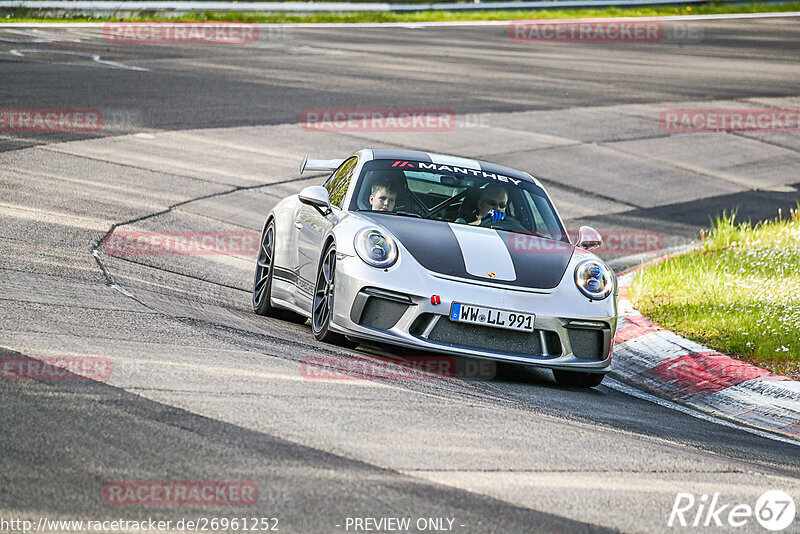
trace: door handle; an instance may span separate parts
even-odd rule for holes
[[[298,220],[296,222],[295,220],[294,226],[299,230],[303,228],[303,223]]]

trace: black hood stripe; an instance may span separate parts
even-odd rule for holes
[[[466,270],[462,249],[449,224],[445,222],[367,212],[362,212],[358,215],[388,229],[414,257],[416,261],[429,271],[465,279],[486,282],[489,278],[470,275]],[[565,243],[528,235],[499,231],[497,233],[505,244],[514,265],[516,280],[498,282],[504,285],[540,289],[551,289],[557,286],[563,277],[574,250],[573,246]]]

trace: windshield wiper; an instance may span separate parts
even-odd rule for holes
[[[495,228],[490,225],[489,227],[499,231],[532,236],[538,237],[554,241],[561,242],[561,241],[553,237],[551,234],[537,230],[531,230],[525,229],[523,230],[515,229]]]
[[[422,219],[423,217],[416,213],[401,211],[382,211],[378,210],[358,209],[357,212],[367,212],[385,214],[410,217],[418,218]]]
[[[557,238],[551,234],[536,230],[532,230],[534,231],[529,231],[532,235],[546,239],[564,245],[569,245],[569,242],[565,242],[564,240]]]
[[[558,241],[551,234],[536,230],[532,230],[531,233],[535,236]]]

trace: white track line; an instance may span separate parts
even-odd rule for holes
[[[660,398],[618,381],[608,376],[603,380],[603,385],[625,394],[660,405],[660,406],[686,414],[696,418],[731,428],[744,431],[761,437],[784,443],[800,446],[800,441],[778,435],[751,427],[737,424],[722,418],[716,417],[676,403],[671,401]]]
[[[405,22],[370,23],[258,23],[258,27],[267,28],[271,27],[292,28],[385,28],[390,27],[413,28],[440,27],[500,26],[508,26],[513,20],[499,21]],[[567,21],[577,23],[591,21],[597,22],[612,21],[654,20],[665,21],[690,21],[723,20],[800,17],[800,12],[775,12],[771,13],[749,13],[705,15],[688,15],[645,17],[553,19],[550,21]],[[54,22],[52,23],[0,23],[0,28],[102,28],[108,23],[100,22],[68,23]],[[545,23],[548,19],[532,19],[530,22]]]

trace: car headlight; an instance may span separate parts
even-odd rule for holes
[[[590,259],[582,262],[575,268],[575,282],[579,290],[585,295],[591,299],[596,300],[600,300],[604,299],[610,295],[614,288],[614,277],[612,271],[603,263],[597,260]]]
[[[395,241],[390,237],[385,235],[377,229],[368,228],[359,232],[355,238],[355,249],[360,258],[366,263],[374,267],[381,268],[388,268],[396,262],[398,257],[398,251]]]

